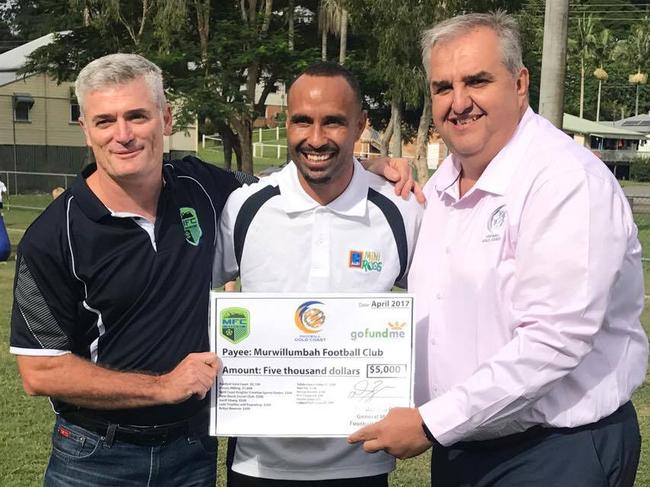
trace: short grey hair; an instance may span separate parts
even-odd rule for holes
[[[75,83],[75,92],[82,114],[83,110],[85,97],[88,93],[111,86],[125,84],[143,76],[149,88],[153,100],[162,111],[166,105],[166,99],[163,87],[162,72],[158,66],[145,58],[136,54],[117,53],[104,56],[89,63],[80,72]]]
[[[430,81],[430,59],[431,51],[436,43],[452,40],[479,28],[491,28],[496,34],[500,43],[502,62],[515,77],[523,67],[520,31],[517,21],[503,10],[487,13],[473,13],[457,16],[443,21],[422,33],[421,40],[423,65],[428,78]]]

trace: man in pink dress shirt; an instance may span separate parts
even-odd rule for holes
[[[641,249],[631,211],[619,184],[602,162],[528,107],[528,70],[523,66],[517,23],[501,11],[493,14],[471,14],[452,18],[423,33],[423,60],[431,88],[433,121],[451,153],[424,188],[428,201],[409,276],[409,290],[416,294],[416,408],[395,408],[381,421],[360,430],[349,438],[352,442],[363,441],[367,451],[384,450],[400,458],[415,456],[432,447],[432,485],[437,486],[633,486],[641,446],[638,422],[630,397],[646,376],[648,341],[639,321],[644,301]]]

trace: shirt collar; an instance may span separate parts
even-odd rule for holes
[[[535,115],[532,109],[528,107],[510,140],[497,154],[488,165],[472,189],[499,195],[504,195],[519,164],[523,162],[526,150],[534,133],[531,128],[534,124]],[[458,200],[459,196],[458,180],[460,176],[460,164],[452,154],[445,159],[436,173],[436,180],[435,187],[441,198],[444,193]]]
[[[368,189],[369,185],[366,172],[362,165],[354,158],[354,169],[352,179],[343,193],[325,207],[336,213],[349,216],[363,216],[366,211]],[[282,207],[288,213],[296,213],[308,211],[322,206],[307,194],[301,186],[296,165],[291,161],[278,175],[278,181],[282,198]]]
[[[97,168],[96,163],[91,163],[85,167],[77,177],[73,183],[71,190],[72,195],[77,199],[77,203],[83,212],[93,221],[98,221],[111,213],[90,189],[87,184],[86,179],[95,172]]]
[[[91,163],[84,168],[74,181],[71,187],[71,193],[77,199],[77,203],[84,213],[92,220],[97,222],[106,216],[112,215],[112,211],[106,207],[96,195],[92,191],[85,180],[97,170],[96,163]],[[174,185],[175,175],[172,165],[164,165],[162,173],[164,182],[162,192]]]

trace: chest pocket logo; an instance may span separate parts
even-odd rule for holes
[[[500,231],[504,225],[507,215],[505,205],[501,205],[493,211],[488,219],[487,224],[487,234],[483,240],[484,243],[488,242],[497,241],[501,240],[501,236]]]
[[[184,231],[185,238],[187,242],[194,246],[198,246],[201,237],[203,233],[195,209],[187,207],[180,208],[180,213]]]

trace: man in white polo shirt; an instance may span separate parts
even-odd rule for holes
[[[648,355],[647,339],[639,321],[644,299],[641,250],[632,213],[618,182],[602,162],[528,107],[528,72],[523,65],[516,21],[502,12],[491,14],[470,14],[446,20],[423,34],[423,59],[431,88],[433,121],[451,153],[424,188],[428,201],[409,277],[409,291],[415,292],[417,329],[416,408],[394,408],[385,419],[350,436],[352,441],[364,441],[367,451],[384,450],[399,457],[415,456],[433,445],[431,471],[433,486],[550,487],[633,486],[640,448],[639,426],[630,398],[645,377]]]
[[[288,97],[288,144],[292,161],[281,171],[232,193],[222,213],[214,280],[215,285],[240,275],[243,292],[388,292],[407,272],[421,216],[421,209],[412,195],[407,201],[395,196],[393,187],[383,179],[368,172],[353,158],[353,147],[365,128],[366,114],[362,109],[358,83],[349,71],[335,63],[318,63],[308,69],[291,84]],[[229,487],[316,485],[320,487],[386,487],[388,474],[394,467],[394,459],[385,453],[368,454],[358,445],[349,445],[345,439],[317,438],[240,438],[230,443]],[[360,260],[365,255],[373,258],[374,266],[360,266],[351,256],[355,251]]]

